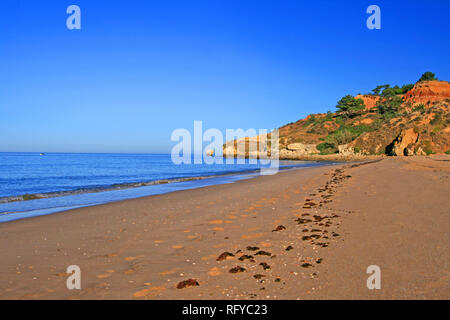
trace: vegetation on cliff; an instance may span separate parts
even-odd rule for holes
[[[305,118],[281,127],[279,132],[280,140],[280,150],[287,150],[281,153],[282,157],[293,158],[301,156],[289,150],[289,145],[295,143],[314,144],[320,154],[345,153],[401,155],[420,155],[449,152],[450,148],[450,84],[446,81],[438,81],[433,73],[425,72],[415,84],[397,85],[392,87],[388,84],[377,86],[370,94],[353,96],[346,95],[336,103],[336,112],[329,112],[325,114],[313,114]]]
[[[396,85],[392,87],[388,84],[380,85],[373,89],[371,93],[357,96],[346,95],[337,102],[335,112],[330,111],[324,114],[312,114],[302,119],[279,128],[279,157],[285,159],[300,159],[318,155],[330,155],[337,154],[346,156],[359,155],[388,155],[393,156],[408,155],[427,155],[437,153],[450,153],[450,83],[446,81],[438,81],[433,72],[425,72],[415,84]],[[265,149],[270,150],[269,145],[257,136],[238,139],[229,151],[224,145],[224,154],[233,155],[239,157],[257,157],[262,156],[258,152],[250,154],[248,146],[250,142],[255,144],[266,143]],[[236,148],[238,141],[244,142],[246,146],[244,153]]]

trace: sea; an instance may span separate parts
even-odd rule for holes
[[[0,153],[0,223],[14,220],[55,213],[71,209],[122,200],[208,186],[217,184],[232,183],[240,180],[253,178],[260,175],[260,169],[269,166],[258,161],[252,164],[248,159],[240,165],[235,158],[232,164],[205,164],[173,164],[170,154],[74,153]],[[298,161],[280,161],[280,170],[288,170],[333,164],[330,162]]]

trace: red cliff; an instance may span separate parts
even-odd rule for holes
[[[432,80],[434,81],[425,81],[416,83],[412,89],[407,92],[404,96],[404,101],[409,102],[413,104],[421,103],[425,104],[429,101],[432,102],[437,101],[441,101],[446,99],[450,99],[450,82],[444,81]]]

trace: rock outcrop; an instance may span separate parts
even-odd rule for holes
[[[399,156],[411,156],[415,154],[414,150],[417,143],[419,139],[419,134],[415,132],[414,128],[410,128],[401,132],[392,143],[388,146],[387,151],[390,155]]]
[[[288,145],[285,149],[281,149],[280,152],[280,157],[284,159],[297,159],[303,156],[313,155],[314,154],[318,154],[319,150],[317,149],[315,144],[314,144],[293,143]]]
[[[298,152],[298,153],[307,155],[312,154],[318,153],[319,151],[316,147],[316,145],[314,144],[292,143],[294,144],[289,144],[286,148],[287,150],[292,151]]]
[[[425,104],[429,102],[441,101],[446,99],[450,99],[450,83],[446,81],[431,80],[433,81],[425,81],[416,83],[412,89],[407,92],[404,96],[404,101],[409,103],[416,104],[420,103]]]
[[[267,136],[262,134],[252,137],[246,137],[237,139],[231,142],[233,143],[228,143],[223,146],[223,152],[224,156],[232,157],[245,158],[258,158],[260,157],[265,158],[270,156],[270,148],[268,144],[270,140]]]
[[[376,107],[376,104],[379,100],[379,96],[369,95],[356,95],[355,98],[358,99],[362,99],[364,103],[366,111]]]
[[[342,156],[347,156],[354,155],[355,153],[354,147],[349,144],[344,144],[346,145],[340,145],[338,146],[338,150],[339,154],[344,155]]]

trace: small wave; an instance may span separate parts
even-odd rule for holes
[[[7,203],[19,201],[25,201],[43,199],[50,198],[73,195],[79,194],[100,192],[117,190],[141,187],[155,185],[200,180],[223,176],[234,174],[241,174],[245,172],[233,172],[235,173],[226,173],[218,175],[197,176],[172,178],[148,181],[144,182],[136,182],[115,184],[108,186],[102,187],[88,188],[84,188],[73,190],[42,193],[26,194],[11,196],[4,197],[0,197],[0,203]],[[246,170],[248,173],[260,171],[258,170]]]
[[[21,201],[25,201],[43,199],[59,197],[73,195],[117,190],[143,187],[148,186],[165,184],[183,182],[221,177],[233,175],[252,174],[260,171],[260,167],[256,169],[250,169],[239,171],[223,171],[219,174],[207,174],[210,172],[204,172],[202,176],[177,177],[140,182],[135,182],[114,184],[106,186],[99,186],[88,188],[81,188],[74,190],[57,191],[51,192],[15,195],[13,196],[0,197],[0,204]],[[278,168],[281,170],[286,170],[301,167],[305,167],[304,165],[296,164],[284,165]]]

